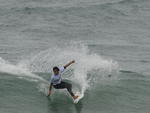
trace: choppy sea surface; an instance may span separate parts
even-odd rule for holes
[[[150,0],[0,0],[0,113],[149,113],[150,111]],[[57,90],[53,89],[52,95],[49,97],[46,96],[48,91],[49,79],[52,74],[52,66],[62,66],[73,59],[77,62],[71,66],[63,73],[62,78],[73,84],[73,92],[79,91],[84,94],[84,98],[80,100],[79,104],[74,104],[71,98],[68,94],[66,90]]]

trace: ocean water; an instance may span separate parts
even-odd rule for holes
[[[150,0],[0,0],[0,113],[150,113],[150,31]],[[57,90],[53,89],[52,95],[49,97],[46,96],[48,92],[49,83],[49,79],[52,74],[52,66],[61,66],[74,59],[76,63],[70,66],[62,75],[63,79],[73,84],[73,92],[79,91],[84,94],[84,98],[80,100],[79,104],[74,104],[71,98],[68,94],[66,90]]]

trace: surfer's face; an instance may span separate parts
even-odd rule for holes
[[[53,71],[55,75],[58,75],[59,74],[59,70],[55,69]]]

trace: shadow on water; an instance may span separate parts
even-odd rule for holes
[[[50,98],[48,98],[49,102],[48,106],[49,110],[48,109],[49,112],[47,113],[82,113],[82,111],[83,105],[81,101],[77,104],[74,104],[70,98],[66,99],[68,98],[62,99],[58,98],[58,99],[55,98],[54,100]]]

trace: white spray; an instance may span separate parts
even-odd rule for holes
[[[74,70],[69,74],[71,74],[69,78],[68,75],[68,73],[64,73],[63,78],[71,79],[71,81],[72,81],[80,86],[80,90],[83,95],[86,90],[86,89],[90,87],[90,82],[97,82],[96,81],[96,79],[104,79],[109,76],[107,75],[113,74],[113,73],[118,71],[118,63],[112,60],[107,60],[103,59],[100,55],[92,53],[90,53],[88,48],[87,47],[87,46],[81,44],[77,45],[72,44],[74,45],[70,46],[67,46],[69,47],[63,48],[59,47],[51,48],[45,51],[43,51],[38,54],[32,59],[30,61],[30,67],[31,71],[33,71],[38,72],[36,71],[45,72],[50,72],[53,66],[62,66],[67,63],[71,60],[75,60],[77,62],[71,66],[68,70]],[[88,73],[92,74],[90,75],[92,76],[88,77]],[[96,76],[94,76],[95,71],[97,72]],[[93,80],[94,80],[95,78],[95,81],[90,81]]]
[[[69,74],[71,74],[69,78],[68,76],[69,75],[64,73],[63,77],[69,79],[74,82],[80,86],[80,90],[82,94],[90,87],[91,82],[95,82],[100,79],[106,79],[104,78],[109,76],[108,75],[112,74],[118,70],[118,64],[112,60],[107,60],[103,59],[100,55],[92,53],[90,53],[87,47],[87,46],[81,44],[77,45],[72,44],[74,45],[70,46],[66,47],[68,48],[63,48],[59,47],[51,48],[45,51],[43,51],[33,57],[29,60],[24,60],[20,62],[16,65],[14,65],[0,58],[0,72],[9,73],[20,77],[24,77],[25,76],[33,78],[36,80],[44,81],[42,82],[45,84],[41,84],[39,90],[43,92],[43,88],[45,94],[47,91],[48,81],[43,78],[32,73],[33,72],[39,72],[50,73],[53,66],[57,65],[58,66],[62,66],[66,63],[71,60],[75,60],[77,62],[68,69],[74,70]],[[89,78],[88,74],[92,75]],[[46,92],[45,91],[47,88]]]

